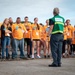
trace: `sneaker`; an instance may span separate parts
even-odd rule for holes
[[[41,58],[38,54],[37,57],[38,58],[40,59]]]
[[[31,58],[34,59],[34,55],[33,54]]]

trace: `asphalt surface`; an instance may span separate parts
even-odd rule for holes
[[[63,59],[62,60],[62,67],[48,67],[48,65],[52,63],[52,59],[42,59],[28,60],[22,60],[8,61],[0,61],[0,75],[75,75],[75,58],[65,58]]]

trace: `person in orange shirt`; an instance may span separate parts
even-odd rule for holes
[[[72,40],[73,32],[73,28],[71,24],[70,25],[70,20],[68,20],[70,19],[66,20],[67,27],[68,29],[67,38],[68,50],[67,56],[69,57],[71,52],[71,48]]]
[[[48,33],[50,28],[49,24],[49,20],[46,20],[46,27],[45,25],[46,30],[45,28],[46,34],[46,45],[48,53],[48,58],[50,58],[50,34],[48,37]]]
[[[72,48],[73,48],[71,52],[73,52],[74,56],[75,54],[75,25],[74,27],[73,33],[72,42]]]
[[[62,56],[65,57],[66,57],[65,53],[67,49],[67,35],[68,31],[67,24],[65,22],[64,29],[64,33],[63,31],[64,38],[62,50]]]
[[[16,23],[12,25],[12,35],[13,37],[14,49],[12,53],[12,59],[17,58],[17,51],[19,46],[20,52],[20,58],[25,58],[24,49],[24,36],[23,36],[26,30],[25,26],[23,25],[25,24],[21,24],[21,20],[20,17],[17,17]]]
[[[31,23],[28,22],[28,17],[27,16],[23,19],[25,20],[24,25],[26,28],[26,33],[24,34],[25,42],[27,42],[27,54],[28,58],[30,58],[31,52]]]
[[[48,59],[50,56],[50,47],[49,43],[50,39],[49,41],[50,37],[49,35],[48,37],[49,25],[49,20],[46,20],[46,24],[47,25],[43,26],[42,34],[42,38],[41,39],[43,43],[44,49],[44,58],[46,58],[47,56],[47,52],[48,50]]]
[[[38,23],[38,18],[36,18],[38,17],[34,18],[34,22],[31,27],[32,29],[31,40],[32,38],[32,59],[34,59],[34,54],[35,44],[36,42],[37,52],[37,58],[41,58],[40,55],[40,38],[41,28],[39,24]]]
[[[41,23],[40,22],[41,29],[41,33],[40,46],[40,52],[42,47],[43,47],[44,51],[44,56],[46,59],[46,38],[45,34],[46,36],[45,29],[45,28],[43,24]]]

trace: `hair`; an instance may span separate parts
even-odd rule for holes
[[[17,17],[16,21],[16,23],[19,18],[20,20],[20,17]]]
[[[17,20],[21,18],[19,17],[17,17]]]
[[[3,22],[3,25],[5,25],[5,21],[9,19],[7,18],[5,18]],[[7,24],[7,29],[9,26],[9,24]]]
[[[53,13],[54,15],[58,15],[59,13],[59,7],[58,9],[57,7],[53,9]]]
[[[9,19],[12,19],[12,17],[9,17]]]
[[[8,20],[8,18],[5,18],[3,22],[3,26],[4,25],[6,20]]]
[[[24,17],[27,18],[28,18],[28,16]]]
[[[46,22],[50,20],[48,19],[47,19]]]
[[[37,28],[39,31],[40,28],[38,22],[37,24]],[[34,20],[34,21],[39,18],[35,17]]]
[[[71,20],[69,19],[67,19],[66,22]]]
[[[13,20],[11,23],[9,20],[9,24],[12,25],[13,24]],[[12,17],[9,17],[9,19],[12,19]]]

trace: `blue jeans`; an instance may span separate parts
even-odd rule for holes
[[[51,63],[57,65],[61,64],[62,49],[63,39],[63,34],[58,33],[60,34],[55,34],[51,35],[50,46],[51,44],[51,51],[53,59],[53,63]]]
[[[5,37],[5,38],[1,40],[2,48],[2,58],[4,58],[4,53],[6,49],[6,57],[8,57],[8,47],[6,46],[10,46],[10,37]]]
[[[19,40],[15,39],[13,39],[13,44],[14,48],[13,46],[12,56],[13,58],[17,58],[18,52],[17,51],[19,47],[20,50],[20,56],[21,58],[25,56],[24,49],[24,39]]]

